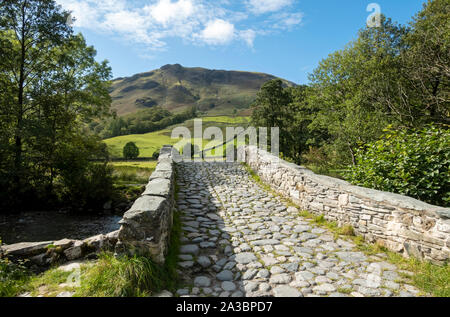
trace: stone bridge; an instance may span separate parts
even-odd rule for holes
[[[317,175],[306,169],[277,159],[266,152],[247,147],[239,155],[270,188],[257,183],[242,163],[210,162],[183,162],[176,151],[166,146],[161,153],[160,161],[144,194],[123,218],[117,250],[141,253],[150,252],[155,261],[163,262],[168,249],[168,239],[174,211],[180,212],[182,231],[179,268],[185,284],[177,293],[182,296],[421,296],[420,292],[402,278],[413,273],[401,270],[387,261],[384,253],[368,255],[360,251],[352,240],[339,237],[329,230],[303,217],[301,211],[306,210],[342,225],[351,225],[357,234],[362,236],[369,242],[376,242],[394,251],[439,263],[447,261],[449,257],[450,229],[450,210],[426,204],[408,197],[353,186],[340,180]]]
[[[388,262],[384,253],[368,255],[360,251],[352,240],[340,237],[328,229],[303,216],[305,210],[341,225],[351,225],[356,233],[369,242],[376,242],[394,251],[438,263],[446,263],[450,254],[450,209],[432,206],[408,197],[353,186],[340,180],[317,175],[306,169],[277,159],[266,152],[247,147],[240,156],[268,186],[256,182],[242,163],[208,162],[184,162],[172,147],[166,145],[161,151],[159,162],[143,194],[123,217],[120,231],[67,245],[64,252],[69,260],[84,255],[87,248],[114,250],[118,253],[149,255],[155,262],[163,263],[168,252],[171,228],[175,211],[180,216],[182,224],[181,246],[178,264],[184,286],[176,292],[181,296],[286,296],[290,297],[313,296],[422,296],[419,290],[408,284],[404,277],[411,274]]]

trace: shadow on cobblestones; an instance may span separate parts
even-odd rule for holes
[[[179,187],[177,207],[181,212],[183,235],[181,239],[180,259],[179,266],[185,287],[178,290],[176,295],[183,296],[247,297],[276,296],[283,297],[324,296],[417,296],[420,292],[412,286],[405,283],[398,269],[393,265],[384,261],[384,255],[368,256],[357,250],[353,242],[335,238],[333,234],[325,229],[317,227],[298,215],[299,211],[295,208],[286,206],[279,198],[267,192],[254,182],[242,166],[237,163],[211,162],[185,162],[177,164],[177,182]]]

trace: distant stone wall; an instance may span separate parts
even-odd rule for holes
[[[118,254],[139,255],[149,256],[157,263],[164,263],[168,250],[173,219],[174,196],[175,186],[175,164],[174,160],[175,156],[180,154],[171,146],[164,146],[161,150],[157,166],[150,179],[145,191],[140,198],[136,200],[131,209],[126,212],[120,222],[121,226],[118,235],[118,242],[115,249]]]
[[[342,180],[316,174],[306,168],[295,165],[279,159],[264,151],[258,150],[254,147],[245,147],[245,162],[268,184],[277,192],[289,198],[303,209],[318,214],[322,214],[328,221],[335,221],[341,225],[349,224],[355,229],[355,233],[364,237],[367,242],[377,242],[391,250],[422,259],[430,260],[435,263],[442,263],[450,258],[450,209],[431,205],[406,196],[354,186]]]

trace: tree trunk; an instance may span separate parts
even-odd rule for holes
[[[356,160],[355,154],[352,148],[350,143],[348,141],[348,147],[352,158],[352,162],[353,166],[356,166],[357,165]]]
[[[22,177],[22,163],[23,141],[22,137],[24,109],[24,94],[25,72],[25,56],[26,52],[25,41],[25,3],[22,7],[22,11],[21,42],[21,49],[20,72],[20,76],[18,86],[18,93],[17,124],[14,137],[15,141],[14,152],[15,156],[14,161],[14,179],[16,187],[19,188],[21,187]]]

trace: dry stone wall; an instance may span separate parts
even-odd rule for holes
[[[367,242],[377,242],[391,250],[422,259],[430,260],[435,263],[443,263],[450,258],[450,209],[431,205],[406,196],[355,186],[341,180],[316,174],[305,168],[279,159],[265,151],[259,150],[255,147],[245,147],[245,161],[257,174],[277,192],[289,198],[303,209],[318,214],[324,215],[325,219],[335,221],[341,225],[350,224],[354,229],[356,234],[363,236]]]

